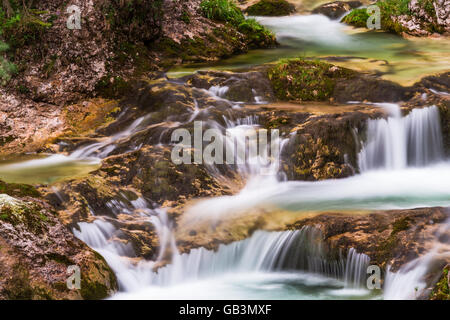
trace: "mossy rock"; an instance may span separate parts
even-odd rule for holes
[[[354,26],[354,27],[365,28],[367,27],[367,20],[369,19],[369,15],[367,12],[366,8],[361,8],[363,9],[355,9],[353,10],[341,20],[341,22]]]
[[[284,0],[262,0],[257,3],[248,7],[245,11],[248,14],[254,16],[285,16],[290,14],[296,11],[294,5]]]
[[[13,225],[14,226],[21,224],[25,225],[27,229],[36,234],[44,232],[46,228],[45,223],[49,220],[48,213],[41,206],[34,202],[25,202],[4,194],[0,194],[0,220],[4,221]]]
[[[349,69],[338,67],[324,62],[307,60],[300,58],[295,59],[282,60],[268,70],[268,75],[273,87],[275,95],[279,100],[286,101],[292,100],[299,101],[323,101],[331,98],[336,84],[336,80],[340,79],[353,77],[356,73]]]
[[[442,274],[439,280],[432,291],[430,296],[430,300],[450,300],[449,281],[449,275],[450,265],[448,265],[443,269]]]
[[[38,190],[33,186],[24,184],[6,183],[0,180],[0,193],[6,194],[13,197],[33,197],[37,198],[41,196]]]

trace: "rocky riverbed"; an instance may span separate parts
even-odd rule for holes
[[[13,42],[2,34],[14,54],[9,59],[20,66],[19,72],[0,88],[0,154],[3,160],[0,172],[0,299],[100,299],[135,290],[143,269],[152,280],[146,287],[162,283],[183,260],[190,269],[190,259],[206,248],[205,259],[243,241],[260,241],[265,234],[292,232],[313,232],[315,241],[304,246],[314,248],[320,242],[320,251],[308,252],[306,262],[319,257],[324,264],[348,265],[354,251],[382,269],[386,292],[394,276],[401,275],[409,264],[425,264],[424,259],[433,254],[426,273],[420,277],[420,299],[448,299],[444,276],[450,262],[448,251],[449,196],[446,192],[447,162],[450,146],[450,79],[447,67],[405,85],[386,79],[390,72],[374,72],[351,66],[352,56],[288,57],[275,61],[228,68],[205,68],[177,76],[165,72],[177,65],[208,63],[247,52],[250,57],[284,44],[255,20],[247,21],[239,8],[255,16],[261,8],[269,10],[266,16],[305,14],[304,3],[285,4],[283,13],[271,13],[274,1],[249,2],[231,6],[234,18],[230,20],[204,12],[205,1],[155,1],[154,5],[134,0],[128,12],[118,1],[76,1],[83,13],[83,29],[67,31],[62,1],[50,1],[35,5],[38,19],[51,22],[38,32],[40,41]],[[195,122],[201,121],[205,129],[216,129],[224,136],[230,128],[238,136],[246,130],[279,130],[282,148],[278,163],[261,171],[248,163],[242,166],[223,164],[175,164],[172,159],[174,131],[182,129],[193,134]],[[417,1],[410,1],[409,10],[421,12],[411,20],[399,14],[392,20],[409,28],[408,35],[430,35],[429,23],[446,38],[445,3],[435,3],[436,19],[422,12]],[[318,3],[312,13],[337,18],[366,3],[337,1],[330,4]],[[79,265],[82,274],[81,289],[70,291],[66,285],[68,266]],[[298,269],[342,280],[342,269],[333,274],[328,270],[297,265]],[[396,149],[388,144],[405,135]],[[372,153],[369,144],[385,143]],[[295,250],[295,242],[284,243],[287,250]],[[389,164],[402,156],[405,165]],[[405,154],[400,156],[394,151],[405,147]],[[364,162],[363,154],[376,160]],[[416,180],[408,185],[406,176]]]

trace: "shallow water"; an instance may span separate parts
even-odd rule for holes
[[[100,159],[92,158],[79,159],[63,155],[57,154],[49,156],[42,155],[30,157],[14,159],[0,162],[0,179],[6,182],[11,183],[38,184],[50,184],[67,179],[83,176],[100,167]]]
[[[171,70],[169,76],[175,77],[189,74],[201,69],[231,70],[241,68],[246,68],[265,63],[274,62],[282,58],[307,57],[327,59],[330,63],[358,70],[382,73],[384,79],[395,81],[404,85],[411,85],[426,75],[450,70],[450,39],[418,38],[405,39],[399,36],[383,32],[367,32],[363,29],[356,29],[321,15],[296,15],[284,17],[256,17],[256,19],[276,33],[280,47],[268,50],[252,50],[246,54],[240,55],[212,64],[198,64],[185,67],[177,67]]]

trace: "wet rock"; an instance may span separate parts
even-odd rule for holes
[[[320,180],[327,179],[342,178],[354,175],[358,171],[357,156],[360,148],[359,135],[364,132],[367,119],[382,115],[376,112],[372,113],[360,112],[356,111],[354,112],[344,112],[331,115],[327,115],[312,117],[296,128],[292,130],[294,134],[286,145],[282,155],[282,159],[284,171],[289,179],[296,180]]]
[[[197,88],[202,88],[216,92],[222,98],[237,102],[256,103],[263,102],[270,102],[274,101],[274,94],[269,80],[264,71],[254,71],[238,73],[207,71],[200,71],[193,75],[185,77],[186,82],[190,85]],[[218,91],[222,88],[222,92]]]
[[[425,208],[421,209],[382,211],[359,215],[352,215],[325,213],[312,218],[303,219],[287,227],[291,229],[298,229],[306,225],[314,226],[323,231],[324,239],[334,247],[345,249],[354,248],[359,252],[368,255],[371,259],[371,264],[375,264],[383,268],[390,264],[394,272],[406,263],[422,255],[427,252],[435,239],[434,234],[439,224],[445,221],[448,217],[448,211],[444,208]]]
[[[105,298],[117,289],[116,277],[103,258],[73,236],[59,220],[56,214],[48,204],[41,200],[27,196],[23,198],[0,194],[0,298],[5,299],[100,299]],[[80,267],[82,280],[81,285],[81,290],[69,290],[66,285],[68,276],[67,268],[72,265]],[[13,191],[11,194],[18,194]]]
[[[351,79],[347,79],[337,82],[336,87],[335,85],[333,96],[337,102],[345,103],[351,101],[389,102],[395,102],[408,100],[412,97],[414,92],[412,88],[403,87],[395,82],[379,79],[368,76],[359,76]]]
[[[286,101],[322,101],[329,100],[332,96],[337,82],[347,79],[351,79],[356,77],[356,72],[346,68],[337,67],[327,63],[319,61],[306,60],[301,58],[295,59],[286,59],[281,61],[268,69],[268,76],[271,82],[275,95],[279,100]]]
[[[339,67],[325,62],[299,59],[287,59],[280,62],[268,70],[268,76],[271,82],[276,98],[283,101],[324,101],[328,100],[343,103],[359,101],[382,102],[391,102],[404,101],[413,97],[415,88],[403,87],[396,83],[389,81],[380,79],[372,75],[362,74],[350,69]]]
[[[449,289],[450,285],[450,277],[449,275],[450,265],[446,265],[442,270],[440,277],[432,290],[429,299],[432,300],[450,300],[450,293]]]
[[[327,3],[316,8],[311,12],[314,14],[321,14],[326,16],[332,19],[337,19],[341,17],[346,13],[350,11],[363,5],[361,1],[337,1],[333,2]]]

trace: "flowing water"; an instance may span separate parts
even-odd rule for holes
[[[378,299],[384,297],[378,292],[365,289],[366,270],[370,262],[369,257],[352,249],[347,252],[340,252],[338,257],[329,254],[319,231],[313,228],[305,228],[295,231],[273,232],[257,231],[248,239],[221,246],[215,252],[203,248],[193,249],[188,253],[181,254],[177,251],[173,226],[165,210],[148,210],[147,219],[155,225],[161,244],[159,254],[155,261],[134,261],[127,257],[133,256],[130,248],[113,240],[120,232],[106,221],[98,220],[94,224],[79,223],[80,231],[74,230],[75,235],[102,254],[117,274],[121,290],[114,298],[121,299],[172,299],[176,298],[227,299]],[[310,211],[411,208],[425,206],[450,206],[450,164],[444,160],[439,116],[434,106],[415,110],[405,116],[401,115],[399,106],[391,104],[377,104],[391,114],[387,119],[369,120],[367,138],[359,155],[361,174],[344,179],[315,182],[286,181],[277,176],[278,166],[273,167],[272,173],[261,175],[254,165],[247,164],[235,169],[249,180],[246,186],[238,195],[208,199],[195,204],[185,215],[191,219],[199,218],[212,220],[221,216],[256,207],[274,206],[295,211],[303,210]],[[448,254],[448,247],[445,243],[428,254],[407,265],[397,273],[387,272],[384,298],[415,298],[424,287],[424,276],[439,255]],[[234,135],[240,136],[245,128],[257,126],[258,118],[247,118],[235,121],[226,121]],[[168,253],[170,257],[170,264],[163,266]],[[394,131],[397,141],[392,145]]]
[[[100,217],[92,223],[80,223],[73,233],[104,257],[117,275],[121,291],[112,298],[161,299],[374,299],[415,298],[424,287],[424,276],[437,258],[449,252],[446,242],[438,243],[432,251],[406,265],[397,273],[388,272],[384,293],[365,289],[366,270],[370,262],[369,257],[352,249],[347,252],[329,252],[319,231],[313,228],[279,232],[256,231],[250,238],[221,246],[215,251],[198,248],[182,254],[177,249],[175,237],[176,229],[164,209],[151,209],[144,199],[138,199],[126,211],[117,203],[110,203],[112,212],[123,212],[138,215],[140,220],[153,223],[160,242],[159,252],[154,261],[139,260],[135,258],[133,248],[117,240],[121,232],[111,221]],[[241,164],[227,167],[247,181],[245,187],[236,195],[207,199],[197,202],[184,214],[191,219],[213,220],[222,216],[259,207],[274,207],[289,211],[367,210],[444,206],[450,206],[450,163],[444,157],[439,116],[435,106],[414,110],[403,116],[398,105],[378,103],[375,107],[385,108],[390,115],[385,119],[369,120],[366,137],[358,158],[360,174],[344,179],[314,182],[300,181],[286,181],[278,162],[267,152],[246,160]],[[220,63],[217,68],[243,67],[293,56],[333,56],[337,62],[388,72],[384,77],[400,80],[411,79],[436,70],[442,71],[448,60],[443,53],[448,52],[448,39],[433,43],[434,39],[408,40],[383,33],[362,33],[321,16],[312,15],[257,19],[275,31],[282,45],[279,49],[255,51]],[[98,166],[102,160],[114,151],[120,142],[149,126],[146,116],[133,122],[128,128],[112,136],[81,147],[69,154],[0,165],[0,178],[13,182],[49,183],[87,172]],[[236,143],[246,148],[245,132],[259,128],[258,118],[250,117],[243,119],[224,119],[225,126],[210,120],[207,126],[221,130],[224,144]],[[227,87],[211,87],[208,92],[213,98],[222,100]],[[214,165],[206,165],[212,176],[220,177],[224,172]],[[202,111],[197,105],[187,120],[192,123]],[[274,138],[282,148],[289,142],[289,137]],[[443,233],[448,232],[449,223],[444,225]],[[231,108],[240,107],[228,101]],[[185,68],[172,73],[190,71]]]
[[[411,85],[426,75],[449,70],[450,60],[450,39],[417,38],[405,39],[393,34],[381,32],[367,32],[363,29],[355,29],[321,15],[294,15],[286,17],[257,17],[257,20],[275,32],[280,46],[274,49],[266,50],[253,50],[245,54],[221,61],[215,64],[199,64],[174,68],[169,75],[174,76],[180,76],[200,70],[214,69],[221,70],[229,70],[241,68],[246,68],[264,63],[274,62],[282,58],[303,57],[309,57],[325,59],[331,63],[358,70],[381,73],[385,79],[395,81],[404,85]]]

